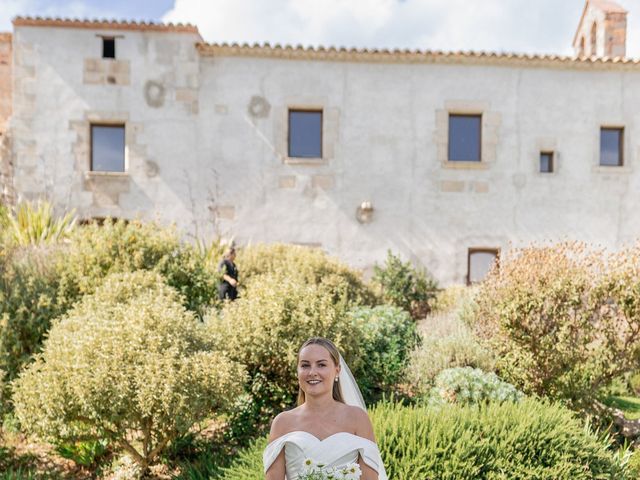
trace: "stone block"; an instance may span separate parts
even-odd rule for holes
[[[235,207],[233,206],[226,205],[224,206],[220,206],[216,207],[216,214],[218,218],[222,219],[233,220],[235,217]]]
[[[472,187],[474,192],[479,193],[488,193],[489,189],[489,183],[487,182],[479,182],[477,181],[472,183]]]
[[[333,175],[313,175],[311,181],[312,179],[312,187],[318,189],[327,190],[332,190],[335,184],[335,179]]]
[[[465,188],[465,181],[442,181],[439,189],[443,192],[463,192]]]
[[[282,189],[286,189],[295,188],[296,184],[296,176],[294,175],[289,175],[285,176],[280,176],[278,180],[278,187]]]
[[[175,95],[176,101],[185,102],[192,102],[197,100],[197,92],[191,89],[180,88],[182,89],[176,89]]]

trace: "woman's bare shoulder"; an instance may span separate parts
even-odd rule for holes
[[[372,423],[366,411],[359,407],[346,405],[347,409],[345,411],[353,425],[353,429],[357,435],[375,441]]]
[[[291,431],[296,419],[299,415],[298,408],[294,408],[294,409],[282,412],[276,416],[272,422],[270,431],[269,440],[270,442],[282,436]]]

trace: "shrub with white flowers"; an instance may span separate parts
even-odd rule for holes
[[[503,381],[494,373],[488,373],[481,370],[469,367],[461,368],[453,368],[442,371],[435,379],[435,385],[431,393],[430,402],[435,403],[478,404],[490,402],[517,402],[525,396],[512,385]]]

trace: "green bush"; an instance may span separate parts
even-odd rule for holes
[[[360,366],[361,358],[356,356],[359,344],[359,332],[347,316],[348,301],[335,304],[331,287],[303,283],[291,278],[285,278],[274,275],[261,275],[251,279],[243,297],[225,305],[221,313],[207,318],[205,322],[220,349],[224,351],[234,360],[246,366],[250,377],[247,391],[251,396],[252,400],[243,399],[242,416],[247,427],[241,430],[249,432],[260,426],[265,429],[275,414],[294,405],[297,394],[297,354],[300,347],[310,336],[321,336],[330,338],[342,352],[348,362],[352,362],[355,372]]]
[[[326,287],[338,299],[345,296],[350,303],[361,305],[375,305],[378,301],[374,293],[362,280],[360,272],[351,269],[336,259],[328,256],[321,250],[302,246],[282,244],[256,244],[239,250],[236,262],[239,267],[242,285],[254,277],[265,274],[274,275],[304,283]]]
[[[490,402],[503,402],[507,401],[516,402],[521,400],[524,396],[514,386],[499,379],[495,373],[489,373],[469,367],[446,369],[436,377],[430,400],[435,403],[478,404],[484,404]]]
[[[53,207],[49,202],[40,201],[38,202],[25,202],[18,205],[11,211],[5,208],[0,208],[0,249],[15,246],[39,245],[59,242],[68,236],[75,229],[76,221],[74,212],[69,212],[59,218],[54,215]]]
[[[8,255],[3,269],[0,273],[0,368],[5,370],[8,380],[14,379],[20,370],[39,349],[53,319],[65,313],[76,300],[76,296],[66,291],[60,270],[64,257],[59,246],[34,246],[25,248],[12,250]]]
[[[449,406],[442,408],[419,406],[408,407],[389,403],[379,403],[370,412],[375,433],[388,476],[395,480],[436,479],[441,480],[581,480],[604,479],[629,480],[635,478],[625,471],[622,458],[608,450],[609,440],[591,433],[568,409],[532,399],[525,399],[518,403],[492,403],[483,408],[472,406]],[[261,454],[266,442],[262,440],[239,455],[234,463],[226,472],[224,480],[249,480],[262,478]]]
[[[429,396],[437,375],[444,370],[459,367],[469,367],[478,368],[484,371],[494,371],[496,361],[491,351],[481,344],[470,328],[465,325],[463,321],[459,319],[455,312],[430,315],[425,322],[421,322],[422,343],[411,353],[407,370],[406,378],[408,392],[414,396],[425,398]]]
[[[636,449],[631,455],[628,461],[627,466],[629,477],[631,479],[635,479],[640,478],[640,449]]]
[[[435,300],[438,290],[437,282],[423,269],[413,267],[410,262],[404,262],[397,256],[388,251],[386,262],[382,267],[375,265],[374,270],[373,283],[378,285],[386,302],[410,312],[413,318],[422,318],[430,311],[431,305]]]
[[[182,306],[179,294],[165,284],[162,277],[152,271],[110,275],[94,294],[86,297],[52,327],[41,354],[20,375],[14,383],[14,402],[18,419],[27,432],[43,437],[56,444],[103,439],[128,452],[144,470],[168,444],[187,432],[192,425],[217,410],[225,411],[242,388],[244,377],[243,369],[224,355],[212,350],[212,342],[202,324]]]
[[[640,352],[640,273],[637,247],[610,255],[587,248],[584,244],[569,243],[545,247],[531,247],[516,251],[510,256],[502,259],[500,269],[494,269],[482,284],[476,297],[475,326],[497,355],[499,375],[525,392],[561,400],[577,409],[590,408],[599,392],[617,376],[636,367]]]
[[[383,392],[391,393],[397,384],[403,380],[409,356],[418,343],[419,339],[415,323],[407,312],[399,308],[387,305],[372,307],[357,307],[350,312],[350,319],[354,322],[361,337],[360,343],[359,356],[364,360],[354,374],[357,378],[365,400],[369,403],[380,397]]]
[[[152,223],[113,221],[108,220],[101,226],[95,223],[73,230],[64,244],[15,248],[6,253],[0,273],[0,367],[6,370],[9,379],[13,379],[25,363],[38,351],[53,319],[62,315],[83,296],[92,293],[110,273],[148,270],[160,273],[168,284],[180,292],[183,305],[200,315],[217,296],[217,278],[193,247],[181,242],[174,229],[160,227]]]
[[[65,267],[63,271],[68,288],[78,295],[91,294],[108,274],[149,270],[161,274],[167,283],[181,294],[186,308],[202,316],[205,310],[217,297],[218,276],[203,260],[202,254],[194,247],[181,241],[174,227],[163,227],[153,223],[131,222],[106,220],[103,224],[92,223],[74,231],[70,238],[70,246],[65,255]]]
[[[630,375],[629,382],[629,387],[631,391],[634,395],[640,396],[640,372],[634,372],[634,373]]]

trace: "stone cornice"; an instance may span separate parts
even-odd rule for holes
[[[197,27],[191,24],[182,24],[146,22],[105,20],[97,20],[58,18],[24,17],[18,16],[13,19],[13,23],[14,27],[27,26],[68,28],[118,30],[153,31],[161,32],[190,33],[200,35]]]
[[[201,56],[224,57],[234,56],[298,60],[335,61],[373,63],[424,63],[492,65],[538,67],[605,69],[632,68],[640,68],[640,60],[627,58],[589,57],[575,57],[556,55],[548,55],[461,51],[451,51],[453,52],[388,49],[358,49],[290,46],[250,44],[217,44],[198,43],[196,46]]]

